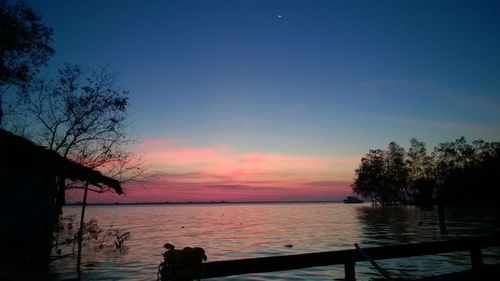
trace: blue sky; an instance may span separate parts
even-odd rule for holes
[[[360,157],[370,149],[385,147],[391,140],[406,145],[410,137],[416,137],[431,146],[463,136],[469,139],[499,140],[500,134],[500,1],[260,1],[254,0],[242,1],[56,1],[43,1],[27,1],[54,30],[54,46],[56,53],[50,62],[49,75],[65,62],[78,63],[88,67],[108,65],[120,73],[120,85],[130,91],[131,117],[134,133],[144,140],[161,139],[185,148],[228,147],[235,153],[267,153],[311,157]]]

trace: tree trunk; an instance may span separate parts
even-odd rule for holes
[[[62,207],[64,206],[65,202],[65,179],[62,177],[60,175],[57,179],[57,188],[56,193],[55,208],[55,212],[56,220],[62,213]]]

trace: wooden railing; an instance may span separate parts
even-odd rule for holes
[[[211,278],[256,273],[261,273],[278,271],[299,269],[322,266],[339,265],[344,265],[345,279],[349,281],[355,280],[355,262],[362,262],[367,260],[357,249],[349,250],[332,251],[280,256],[218,261],[209,262],[203,264],[202,278]],[[367,248],[363,249],[366,254],[374,260],[378,260],[440,254],[444,253],[462,251],[469,251],[471,259],[472,271],[478,271],[482,268],[483,264],[481,249],[485,247],[500,246],[500,236],[488,236],[486,237],[481,237],[430,242],[406,244],[390,246]]]

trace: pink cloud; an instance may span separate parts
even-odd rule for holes
[[[298,186],[291,182],[271,182],[268,184],[261,183],[257,184],[247,183],[213,183],[209,184],[164,182],[160,185],[152,184],[154,185],[129,186],[126,189],[126,195],[119,196],[114,194],[108,193],[101,194],[90,193],[88,197],[88,202],[163,202],[167,201],[172,202],[199,201],[236,201],[240,202],[251,201],[314,201],[337,200],[350,193],[349,188],[349,183],[337,182],[316,184],[318,183],[304,183]],[[81,201],[82,195],[81,190],[71,190],[67,197],[69,202]]]
[[[126,188],[127,196],[119,197],[108,195],[91,196],[91,200],[135,202],[148,201],[217,201],[221,200],[232,201],[293,200],[329,200],[338,199],[350,193],[350,184],[353,178],[353,172],[359,163],[360,156],[344,157],[296,155],[258,152],[239,152],[224,145],[208,147],[193,147],[181,146],[167,139],[150,139],[136,145],[136,151],[144,154],[145,160],[156,174],[148,183],[134,184],[128,184]],[[76,191],[70,200],[75,201],[79,196]]]

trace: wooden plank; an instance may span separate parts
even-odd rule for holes
[[[351,261],[344,264],[345,281],[354,281],[356,280],[355,273],[355,263]]]
[[[346,251],[324,252],[309,254],[305,254],[281,256],[245,259],[210,262],[203,264],[203,278],[209,278],[254,273],[272,272],[275,271],[299,269],[310,267],[323,266],[335,264],[344,264],[347,258],[352,257],[353,251],[347,250]]]
[[[255,258],[208,262],[203,264],[203,278],[210,278],[255,273],[261,273],[286,270],[290,270],[321,266],[336,265],[343,265],[350,262],[358,262],[367,260],[356,250],[342,250],[338,251],[332,251],[302,254],[281,256]],[[500,245],[500,236],[486,236],[488,237],[460,239],[445,241],[439,241],[409,244],[369,248],[364,248],[364,251],[375,260],[409,257],[413,256],[430,255],[459,251],[469,251],[474,248],[481,248],[487,246],[496,246]]]

